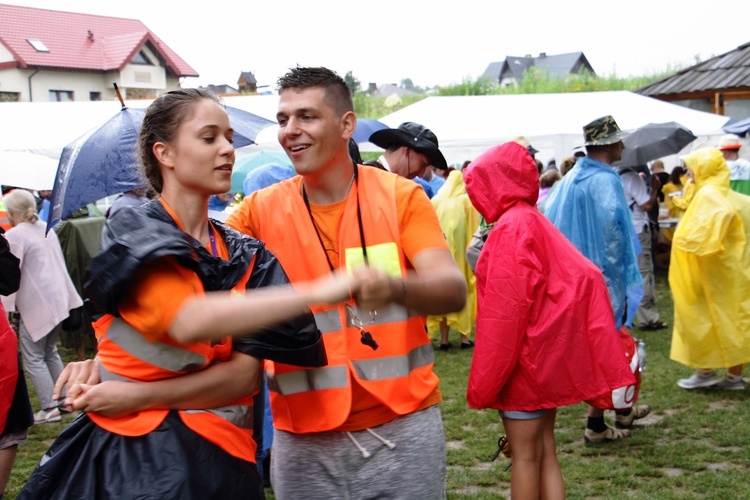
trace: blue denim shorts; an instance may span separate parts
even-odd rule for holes
[[[499,411],[500,417],[513,420],[531,420],[538,419],[543,417],[547,414],[549,410],[545,409],[540,410],[532,411]]]

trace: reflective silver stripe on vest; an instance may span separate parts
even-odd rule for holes
[[[412,370],[434,363],[434,348],[428,343],[414,349],[405,355],[366,360],[353,360],[352,363],[359,379],[371,381],[406,377],[410,374]]]
[[[362,322],[364,326],[375,324],[375,325],[392,323],[404,321],[411,317],[422,316],[415,312],[408,310],[404,307],[396,304],[392,304],[377,310],[377,314],[371,315],[369,311],[361,311],[355,305],[351,308]],[[341,330],[341,322],[338,308],[332,310],[315,313],[315,320],[319,330],[324,334],[329,333],[333,333]],[[359,325],[352,321],[353,319],[350,309],[346,307],[346,316],[347,326],[357,328]]]
[[[108,339],[133,356],[147,363],[172,372],[193,371],[203,367],[207,362],[207,357],[186,349],[160,342],[149,342],[136,330],[117,317],[107,331],[106,335]]]
[[[308,391],[341,388],[346,388],[348,385],[348,376],[347,367],[343,366],[337,366],[335,367],[325,367],[307,370],[301,370],[287,373],[277,374],[273,374],[267,373],[267,381],[269,389],[281,395],[290,395]]]
[[[403,306],[395,304],[377,309],[376,314],[371,315],[369,311],[361,310],[355,306],[352,307],[359,319],[365,327],[369,325],[375,325],[392,323],[406,321],[410,316],[409,311]],[[352,317],[349,308],[347,308],[347,326],[352,327],[358,327],[358,325],[352,322]]]
[[[149,363],[159,366],[164,369],[173,371],[192,370],[202,367],[205,362],[206,358],[197,354],[193,357],[185,356],[186,350],[170,345],[157,342],[153,344],[148,343],[138,332],[121,320],[115,319],[107,333],[108,338],[129,353]],[[252,429],[253,425],[253,412],[251,406],[243,405],[231,405],[203,410],[182,410],[188,413],[210,412],[225,420],[230,422],[241,428]],[[100,381],[115,381],[139,383],[139,381],[111,372],[99,364]],[[146,348],[138,341],[131,342],[129,337],[136,337],[147,343]],[[147,349],[155,344],[159,344],[158,349]],[[174,363],[170,362],[172,354],[177,356]],[[158,360],[159,364],[148,358],[153,357]],[[115,330],[114,339],[112,334]]]
[[[243,405],[230,405],[206,410],[181,410],[186,413],[196,413],[209,412],[232,423],[238,427],[245,429],[253,429],[254,420],[253,411],[251,406]]]
[[[337,332],[342,329],[339,309],[333,309],[328,311],[320,312],[314,314],[315,321],[318,328],[323,334]]]
[[[209,412],[232,423],[241,428],[252,429],[254,424],[254,416],[251,406],[243,405],[230,405],[227,406],[204,410],[181,410],[187,413],[194,413]],[[115,381],[135,383],[139,383],[139,381],[128,378],[124,376],[112,373],[100,365],[99,369],[101,381]]]
[[[339,388],[344,388],[348,386],[348,379],[347,368],[343,366],[337,367],[327,367],[273,375],[267,373],[269,390],[273,391],[281,395],[288,395],[315,390]],[[352,361],[359,379],[371,381],[407,377],[413,370],[427,365],[434,364],[434,349],[431,344],[425,344],[414,349],[405,355],[367,360]]]

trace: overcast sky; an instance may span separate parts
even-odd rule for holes
[[[361,83],[398,83],[406,77],[422,88],[453,83],[480,76],[489,63],[513,56],[583,52],[598,75],[641,76],[685,66],[731,50],[750,41],[747,21],[750,17],[750,4],[746,1],[725,0],[714,6],[708,2],[691,3],[673,0],[632,0],[628,2],[530,0],[512,2],[493,0],[379,0],[368,2],[353,0],[266,0],[262,2],[228,0],[213,2],[146,0],[0,0],[7,4],[136,19],[140,20],[198,72],[201,78],[186,78],[185,86],[216,84],[236,85],[241,71],[253,71],[260,85],[270,84],[294,65],[327,66],[343,76],[350,70]]]

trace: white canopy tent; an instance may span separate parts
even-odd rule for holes
[[[114,116],[121,108],[119,101],[100,101],[98,102],[82,102],[4,103],[0,104],[0,151],[25,151],[58,158],[65,146],[90,130],[99,126]],[[273,121],[276,120],[278,96],[243,96],[222,98],[226,105],[242,109]],[[125,105],[132,108],[145,108],[153,101],[149,100],[127,100]]]
[[[520,135],[525,136],[540,153],[536,156],[545,163],[554,157],[557,161],[572,154],[574,148],[582,145],[582,125],[605,114],[612,114],[622,129],[631,130],[650,122],[676,121],[688,127],[698,138],[684,151],[715,144],[722,133],[721,127],[728,121],[727,117],[696,111],[629,92],[608,92],[482,96],[430,97],[379,119],[392,128],[405,121],[418,122],[433,130],[439,138],[441,149],[450,164],[460,164],[477,156],[491,147]],[[118,101],[93,102],[0,103],[0,152],[29,153],[58,160],[64,146],[113,117],[122,108]],[[226,105],[242,109],[274,121],[278,104],[278,95],[228,97],[223,99]],[[257,144],[237,150],[238,157],[257,149],[280,149],[276,136],[277,126],[271,126],[261,132],[256,139]],[[24,168],[21,155],[4,155],[0,160],[0,178],[3,170]],[[150,100],[126,100],[126,105],[133,108],[148,107]],[[360,144],[361,151],[381,151],[378,147],[370,143]]]
[[[0,103],[0,184],[13,185],[28,184],[31,189],[51,189],[60,155],[65,146],[89,131],[103,124],[117,114],[121,108],[119,101],[101,101],[95,102]],[[278,95],[228,97],[222,99],[226,105],[247,111],[275,122],[278,103]],[[275,134],[266,134],[272,139],[260,146],[253,145],[237,150],[238,157],[258,148],[281,148],[275,140]],[[152,100],[129,100],[124,103],[131,108],[146,108]],[[54,166],[50,178],[50,161]]]
[[[677,122],[687,127],[699,138],[683,151],[717,142],[728,117],[693,110],[626,91],[579,93],[430,97],[379,119],[393,129],[406,120],[416,122],[429,128],[437,135],[441,149],[449,164],[460,165],[467,160],[471,160],[491,147],[519,136],[525,136],[536,150],[540,150],[536,157],[546,164],[552,157],[559,163],[565,156],[572,156],[574,148],[583,145],[582,126],[601,116],[612,115],[623,130],[632,130],[649,123]],[[377,146],[367,143],[360,146],[361,151],[381,151]]]
[[[36,190],[52,190],[58,166],[58,159],[30,152],[0,151],[0,185],[21,187]],[[20,165],[20,168],[5,168],[5,166]]]

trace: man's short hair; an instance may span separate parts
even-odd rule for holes
[[[277,89],[279,93],[291,89],[299,91],[311,88],[323,88],[325,92],[327,104],[333,108],[339,115],[354,111],[353,102],[351,91],[344,80],[336,72],[324,67],[303,67],[297,66],[278,79],[277,84]]]

